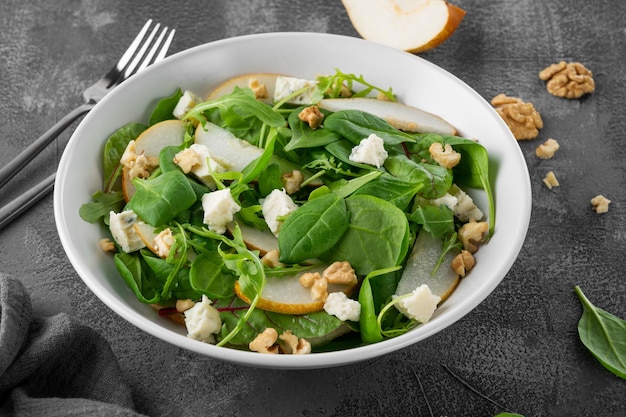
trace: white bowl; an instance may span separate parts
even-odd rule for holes
[[[409,346],[446,328],[467,314],[486,298],[506,275],[521,249],[529,224],[531,208],[530,183],[524,158],[510,131],[488,103],[467,85],[446,71],[416,56],[356,38],[325,34],[303,33],[271,33],[232,38],[206,44],[176,54],[130,79],[102,100],[84,119],[73,134],[61,159],[54,192],[54,207],[57,226],[61,241],[72,265],[89,288],[111,309],[140,329],[172,344],[209,357],[251,366],[292,369],[318,368],[342,365],[372,358]],[[436,313],[431,321],[402,336],[371,345],[340,351],[307,355],[266,355],[213,346],[187,338],[183,327],[157,315],[154,309],[138,301],[117,272],[110,256],[99,250],[97,243],[104,233],[100,226],[86,223],[79,216],[79,207],[88,201],[102,183],[101,170],[102,150],[107,137],[120,126],[132,121],[147,121],[150,110],[160,98],[170,95],[179,87],[203,94],[235,75],[257,72],[281,73],[312,79],[317,75],[334,73],[335,68],[347,73],[363,74],[367,81],[382,87],[391,86],[401,101],[439,115],[454,125],[462,136],[479,139],[489,152],[497,207],[497,220],[494,237],[477,252],[477,265]],[[473,193],[483,208],[487,207],[483,193]]]

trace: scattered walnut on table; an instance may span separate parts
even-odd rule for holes
[[[539,133],[539,129],[543,128],[543,122],[541,116],[532,103],[522,101],[520,98],[513,97],[509,97],[504,94],[499,94],[492,99],[491,103],[494,107],[496,111],[503,119],[517,140],[530,140],[536,138]]]
[[[592,207],[594,211],[599,214],[608,212],[608,207],[611,202],[612,201],[608,199],[602,195],[598,195],[592,199],[591,200]]]
[[[535,153],[538,158],[543,159],[551,159],[560,147],[559,143],[553,138],[549,138],[542,144],[537,147]]]
[[[560,185],[553,171],[549,171],[546,175],[543,180],[543,182],[550,190],[554,187],[558,187]]]
[[[566,63],[564,60],[560,62],[553,64],[539,72],[539,76],[543,81],[547,81],[546,87],[549,93],[555,96],[570,99],[578,98],[586,94],[592,93],[595,89],[595,83],[592,77],[592,72],[581,64],[577,62]]]
[[[453,149],[451,145],[447,144],[446,143],[445,148],[441,143],[435,142],[429,146],[429,152],[432,158],[441,166],[447,169],[451,169],[455,167],[460,162],[461,158],[461,154],[457,152]]]

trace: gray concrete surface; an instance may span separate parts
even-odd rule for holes
[[[59,242],[53,219],[52,200],[49,196],[0,233],[0,272],[21,278],[31,292],[36,314],[45,315],[67,312],[100,332],[109,340],[134,391],[138,410],[149,415],[290,416],[492,416],[506,409],[527,416],[626,416],[626,383],[603,368],[579,342],[576,326],[582,311],[572,287],[579,284],[595,305],[626,319],[626,281],[623,274],[626,255],[625,154],[626,2],[605,0],[589,1],[494,0],[487,2],[453,0],[468,13],[458,30],[443,46],[420,55],[460,77],[488,100],[500,92],[533,102],[544,118],[545,127],[535,141],[520,143],[532,180],[533,210],[529,233],[518,260],[500,285],[485,302],[453,326],[422,343],[373,361],[338,368],[307,371],[277,371],[246,368],[201,357],[174,347],[136,330],[93,296],[73,270]],[[147,16],[178,29],[172,52],[231,36],[270,31],[317,31],[356,36],[340,1],[239,0],[189,1],[58,0],[0,1],[0,164],[4,164],[81,100],[81,91],[115,60]],[[598,89],[586,98],[569,101],[550,96],[536,74],[549,64],[563,60],[581,62],[593,71]],[[0,192],[1,206],[54,170],[71,128]],[[533,155],[535,147],[551,136],[562,144],[556,158],[542,162]],[[592,211],[589,200],[600,193],[612,200],[609,213],[599,215]],[[542,177],[552,169],[562,185],[549,191],[542,183]],[[467,388],[447,370],[462,378],[488,399]]]

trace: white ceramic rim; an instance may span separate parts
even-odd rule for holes
[[[57,227],[62,244],[72,265],[91,291],[115,312],[134,325],[154,336],[182,348],[220,360],[256,367],[291,369],[321,368],[348,364],[373,358],[407,347],[448,327],[466,315],[484,300],[498,285],[512,266],[525,240],[531,213],[531,189],[526,164],[520,149],[509,130],[487,101],[458,78],[437,66],[417,56],[357,38],[328,34],[299,32],[255,34],[220,40],[195,47],[173,55],[125,82],[123,86],[106,96],[82,121],[70,139],[60,162],[54,192],[54,210]],[[465,114],[454,108],[453,102],[414,100],[413,93],[393,86],[401,100],[437,114],[459,127],[460,133],[481,131],[480,140],[484,140],[486,148],[494,138],[503,141],[506,152],[501,152],[500,144],[490,156],[499,170],[494,190],[498,204],[496,232],[492,240],[477,253],[478,266],[494,252],[500,258],[489,270],[490,278],[482,280],[470,297],[458,298],[459,289],[441,306],[433,320],[404,335],[378,343],[346,350],[305,355],[260,355],[256,353],[213,346],[187,338],[166,319],[149,319],[135,308],[133,301],[116,293],[105,283],[97,273],[100,266],[97,256],[85,256],[84,246],[91,243],[75,238],[74,227],[80,227],[77,209],[81,203],[71,196],[81,180],[71,174],[73,153],[88,149],[84,143],[90,127],[105,117],[104,112],[116,113],[116,107],[124,107],[124,100],[151,83],[155,88],[154,97],[162,97],[173,93],[172,85],[192,88],[203,84],[214,85],[226,79],[211,78],[214,72],[208,68],[206,78],[196,77],[191,86],[184,85],[187,76],[193,73],[179,63],[192,61],[197,57],[211,57],[217,60],[232,58],[230,50],[245,51],[260,49],[287,51],[301,44],[312,52],[331,44],[333,49],[323,50],[332,56],[325,62],[344,62],[346,66],[319,66],[329,72],[338,67],[345,72],[361,73],[371,82],[379,85],[384,76],[383,71],[400,71],[402,79],[411,79],[403,72],[417,70],[427,78],[444,82],[439,86],[432,86],[432,80],[420,86],[420,90],[438,89],[437,93],[472,104]],[[366,52],[376,57],[372,62],[402,64],[383,70],[372,70],[373,76],[363,66],[364,58],[347,58],[342,56],[346,51]],[[279,64],[263,64],[256,68],[253,53],[249,60],[256,73]],[[166,72],[173,79],[160,85],[160,72]],[[296,55],[302,60],[307,56],[297,51],[284,58],[287,63]],[[111,128],[118,127],[135,117],[131,114],[128,119]],[[349,65],[352,61],[361,66],[360,70]],[[480,195],[476,195],[477,202],[486,201]],[[475,122],[476,114],[483,120],[479,123]],[[306,68],[306,63],[293,65]],[[146,101],[146,109],[154,103]],[[507,198],[497,197],[508,193]],[[177,72],[171,68],[178,65]]]

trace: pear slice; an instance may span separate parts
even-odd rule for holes
[[[160,151],[167,146],[177,146],[182,144],[184,139],[187,123],[179,120],[167,120],[155,124],[144,131],[135,140],[135,149],[137,155],[143,154],[149,159],[158,159]],[[129,174],[130,169],[123,166],[122,173],[122,189],[125,200],[129,201],[134,194],[135,188],[132,184],[132,180]]]
[[[442,302],[450,296],[460,282],[460,277],[451,267],[451,263],[454,258],[459,252],[454,250],[447,253],[443,261],[434,274],[432,273],[442,253],[442,244],[440,240],[435,238],[428,232],[422,229],[419,233],[411,253],[408,258],[406,265],[396,289],[395,294],[400,295],[406,294],[413,291],[418,287],[424,284],[428,285],[432,294],[440,297]]]
[[[343,110],[359,110],[380,117],[399,130],[414,132],[429,133],[434,133],[446,135],[454,135],[458,132],[452,125],[440,117],[414,107],[409,106],[401,103],[371,98],[355,97],[357,98],[327,99],[321,100],[318,104],[319,107],[332,112],[337,112]]]
[[[274,277],[276,276],[268,276],[259,301],[257,304],[257,308],[278,313],[300,315],[323,311],[324,301],[316,300],[312,298],[310,290],[302,286],[299,281],[300,276],[307,272],[318,272],[321,274],[328,265],[323,265],[305,271],[288,276]],[[356,289],[358,284],[328,284],[328,293],[342,291],[348,296]],[[235,292],[240,299],[247,303],[251,302],[242,292],[238,282],[235,285]]]
[[[234,77],[222,83],[208,94],[207,100],[213,100],[228,94],[232,93],[235,87],[241,87],[239,88],[250,87],[250,82],[256,82],[260,85],[264,85],[267,92],[266,97],[257,97],[260,101],[271,104],[273,101],[276,79],[281,74],[263,73],[254,73],[250,74],[246,74]]]
[[[260,256],[264,256],[267,253],[273,250],[278,250],[278,239],[269,230],[263,231],[242,222],[238,222],[242,237],[249,250],[259,250]],[[228,231],[232,233],[234,229],[234,223],[229,223],[227,226]]]
[[[363,38],[375,42],[413,53],[419,53],[433,48],[441,44],[452,35],[459,25],[464,17],[465,11],[442,0],[342,0],[352,25]]]
[[[146,223],[142,221],[136,221],[133,225],[135,231],[147,248],[151,251],[156,254],[156,249],[154,245],[154,240],[157,235],[155,227]]]

